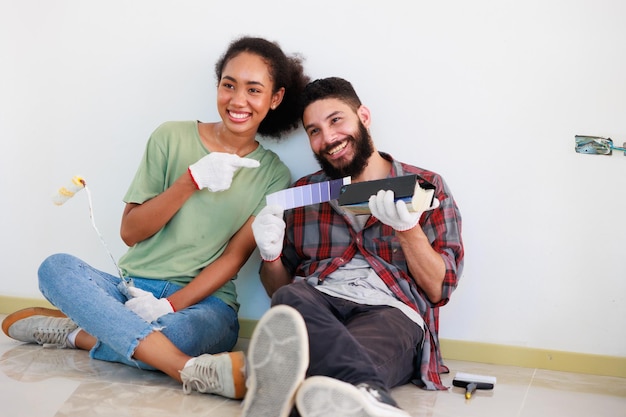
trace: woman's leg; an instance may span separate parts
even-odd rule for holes
[[[237,341],[239,330],[239,326],[237,313],[225,303],[216,297],[210,296],[187,308],[162,316],[153,323],[160,328],[162,333],[181,351],[190,356],[196,356],[207,353],[212,354],[230,351]],[[168,297],[183,287],[164,281],[138,278],[134,278],[134,283],[137,287],[150,292],[157,298]]]
[[[94,338],[98,340],[91,350],[90,355],[102,360],[125,363],[135,367],[140,365],[131,358],[139,342],[157,329],[155,325],[148,323],[124,306],[126,298],[118,288],[120,278],[93,268],[76,257],[65,254],[58,254],[48,257],[39,267],[39,286],[43,295],[89,335],[93,336],[92,340],[83,334],[77,337],[78,347],[88,347]],[[105,345],[106,355],[97,355],[99,347]]]
[[[194,390],[239,399],[245,395],[245,358],[243,352],[226,352],[234,346],[238,335],[237,313],[218,298],[210,297],[191,307],[176,313],[165,314],[150,324],[125,306],[127,290],[121,279],[93,268],[78,258],[65,254],[56,254],[46,259],[39,268],[39,280],[41,293],[68,317],[55,310],[42,308],[23,309],[6,317],[2,324],[3,331],[11,337],[24,342],[90,349],[90,356],[102,360],[119,362],[146,369],[159,369],[182,383],[184,393]],[[155,286],[155,295],[160,298],[177,291],[180,287],[162,280],[148,280],[137,278],[136,283]],[[79,333],[72,343],[68,340],[77,328]],[[204,352],[225,352],[214,356]]]

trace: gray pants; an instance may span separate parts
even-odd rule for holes
[[[419,349],[423,336],[423,330],[399,310],[393,307],[364,305],[327,295],[319,291],[304,281],[300,281],[280,288],[272,297],[272,305],[285,304],[293,307],[301,313],[307,326],[310,350],[310,362],[307,376],[322,375],[332,377],[353,384],[366,382],[389,388],[408,383],[414,378],[415,364],[421,354]]]

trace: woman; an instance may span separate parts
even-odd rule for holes
[[[231,350],[238,338],[237,301],[233,279],[256,247],[250,223],[265,204],[265,195],[287,187],[291,181],[288,169],[273,152],[263,148],[256,140],[257,134],[279,138],[298,127],[297,100],[308,80],[299,57],[286,55],[277,44],[261,38],[243,37],[232,42],[215,67],[217,81],[217,106],[221,121],[212,123],[192,121],[164,123],[155,130],[149,139],[143,159],[124,199],[126,204],[121,223],[121,237],[130,248],[118,263],[124,279],[95,269],[71,255],[57,254],[45,259],[38,272],[41,293],[61,311],[38,308],[24,309],[7,316],[2,327],[7,335],[21,341],[89,350],[92,358],[162,371],[184,384],[182,390],[214,393],[233,398],[242,398],[245,393],[244,358],[241,352],[210,355]]]

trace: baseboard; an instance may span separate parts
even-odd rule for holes
[[[502,345],[465,341],[441,339],[442,356],[446,359],[461,360],[466,361],[533,368],[626,378],[626,357],[611,356],[533,348]]]
[[[26,298],[3,296],[0,295],[0,314],[9,314],[17,310],[28,307],[40,307],[55,308],[47,300],[38,298]]]
[[[626,378],[626,357],[619,357],[532,348],[445,339],[440,339],[443,359],[513,366],[579,373]],[[256,324],[256,320],[246,319],[240,319],[240,337],[249,338]]]
[[[514,366],[599,375],[626,378],[626,357],[620,357],[522,347],[475,342],[445,339],[441,339],[441,346],[444,359]],[[34,299],[0,296],[0,314],[8,314],[19,309],[32,306],[45,307],[53,307],[45,299]],[[258,320],[240,318],[240,338],[250,339]]]

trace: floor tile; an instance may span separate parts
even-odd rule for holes
[[[0,332],[0,402],[3,416],[20,417],[155,417],[185,416],[238,417],[241,411],[241,402],[210,395],[195,393],[184,395],[180,383],[161,373],[139,370],[125,365],[109,363],[90,359],[86,351],[48,348],[16,342]],[[558,416],[579,417],[626,417],[626,379],[618,378],[450,360],[445,362],[451,371],[441,377],[445,385],[451,387],[448,391],[426,391],[410,384],[395,388],[391,394],[412,417],[553,417]],[[452,380],[457,372],[497,377],[494,390],[479,390],[467,401],[462,388],[452,387]],[[237,348],[245,349],[249,341],[241,339]]]

